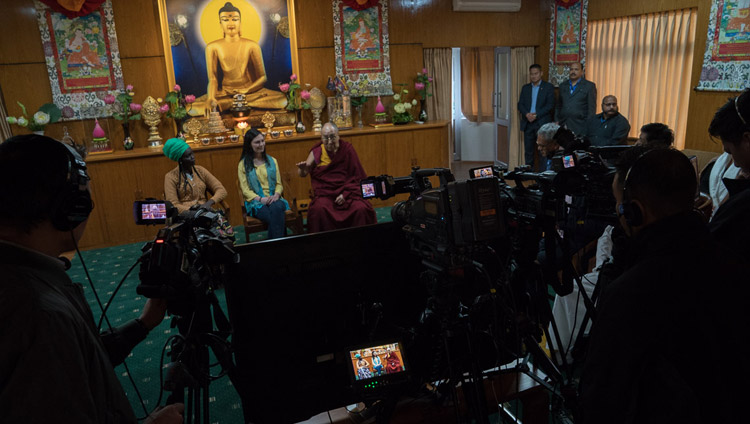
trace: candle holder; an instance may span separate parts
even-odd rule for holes
[[[310,97],[309,101],[314,119],[313,128],[313,132],[320,132],[322,128],[322,123],[320,118],[322,111],[326,104],[326,98],[322,91],[316,87],[315,87],[310,90]]]
[[[275,116],[270,112],[266,112],[263,116],[261,120],[263,123],[266,129],[266,134],[270,133],[271,129],[273,126],[276,120]]]
[[[192,143],[199,143],[198,136],[202,132],[203,125],[198,118],[193,118],[188,121],[184,126],[187,133],[192,136]]]
[[[161,147],[162,138],[160,136],[158,130],[158,126],[161,121],[162,114],[159,110],[159,104],[152,96],[148,96],[142,105],[142,116],[144,121],[149,128],[148,146],[154,148]]]

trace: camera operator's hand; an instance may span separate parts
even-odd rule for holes
[[[149,298],[147,301],[139,318],[148,331],[150,331],[162,322],[166,313],[167,307],[167,301],[164,299],[157,299]]]
[[[200,205],[200,208],[205,209],[211,209],[214,203],[214,201],[213,199],[209,199],[208,201]]]
[[[143,424],[182,424],[183,420],[184,404],[180,403],[171,404],[157,410],[146,418]]]

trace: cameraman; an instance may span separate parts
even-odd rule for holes
[[[552,157],[557,153],[563,151],[564,147],[559,144],[555,136],[560,128],[559,124],[551,122],[541,126],[537,133],[537,147],[542,163],[540,167],[542,171],[552,170]]]
[[[649,149],[634,147],[623,154],[618,162],[613,187],[620,223],[631,240],[622,258],[627,264],[625,273],[603,289],[580,385],[580,418],[577,423],[657,423],[737,422],[740,394],[729,392],[727,380],[732,374],[728,366],[742,352],[736,330],[726,325],[733,322],[739,308],[730,308],[724,293],[733,293],[743,277],[729,273],[700,216],[692,210],[697,183],[694,170],[684,153],[670,149]]]
[[[136,423],[134,413],[113,369],[113,364],[122,362],[136,344],[143,340],[149,331],[162,321],[166,308],[165,302],[148,300],[141,317],[100,336],[80,285],[72,282],[66,273],[63,261],[57,258],[64,252],[73,250],[82,236],[93,205],[88,188],[88,177],[83,159],[72,148],[49,137],[33,135],[11,137],[0,145],[0,202],[5,205],[0,212],[0,299],[0,422]],[[152,415],[147,423],[182,423],[182,405],[174,404]]]
[[[713,137],[717,137],[721,140],[725,152],[729,153],[734,164],[739,170],[734,179],[726,178],[721,179],[728,192],[729,196],[724,203],[719,205],[711,221],[710,227],[711,231],[720,243],[739,255],[744,261],[748,261],[750,250],[747,246],[750,239],[750,185],[750,89],[746,89],[743,93],[728,102],[717,111],[709,127],[709,134]]]
[[[613,254],[613,250],[619,249],[620,251],[626,248],[627,240],[620,226],[607,225],[597,242],[595,268],[581,278],[587,295],[591,298],[597,285],[605,286],[624,272],[621,261],[616,261]],[[554,350],[566,352],[568,362],[573,360],[572,344],[577,338],[585,316],[586,308],[576,286],[573,286],[573,292],[564,296],[555,296],[552,313],[562,340],[564,344],[560,347],[553,345]],[[641,127],[640,139],[634,145],[650,149],[655,148],[671,148],[674,141],[673,131],[666,125],[661,123],[650,123]],[[589,321],[583,334],[587,335],[591,322]]]

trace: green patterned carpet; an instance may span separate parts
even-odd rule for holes
[[[151,410],[158,402],[160,387],[159,366],[166,339],[178,332],[170,327],[171,319],[167,319],[150,333],[148,338],[136,347],[126,361],[127,366],[138,389],[136,390],[128,377],[128,372],[122,364],[114,369],[139,419],[145,415],[137,394],[139,392],[146,409]],[[141,255],[141,248],[144,242],[119,246],[85,251],[82,255],[99,297],[103,303],[108,301],[125,274]],[[210,423],[243,423],[243,416],[240,400],[228,377],[224,377],[211,383],[209,387]],[[124,282],[108,310],[107,315],[112,326],[118,326],[131,319],[137,318],[146,300],[134,291],[139,283],[138,274],[139,266],[136,266]],[[72,280],[83,284],[88,303],[98,320],[101,312],[88,282],[79,258],[74,258],[71,268],[68,272]],[[375,208],[378,222],[391,222],[390,208]],[[235,227],[236,239],[242,242],[245,238],[243,227]],[[266,239],[266,233],[251,234],[251,242]],[[223,291],[218,291],[219,302],[226,313],[226,304]],[[165,392],[161,401],[162,406],[169,393]],[[212,370],[212,374],[218,374],[218,370]]]

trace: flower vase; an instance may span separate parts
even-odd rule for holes
[[[297,133],[304,133],[306,129],[306,128],[302,121],[302,110],[296,110],[296,121],[295,129]]]
[[[424,99],[420,100],[420,111],[418,116],[418,120],[423,122],[427,122],[428,121],[428,117],[426,105],[426,101],[427,100]]]
[[[187,119],[185,118],[174,118],[175,123],[176,127],[176,136],[174,137],[180,137],[185,138],[185,132],[183,128],[184,125]]]
[[[361,104],[357,106],[356,107],[358,114],[358,128],[363,128],[362,114],[363,104]]]
[[[123,147],[127,150],[132,150],[134,146],[134,143],[131,137],[130,138],[129,122],[122,123],[122,124],[124,136],[123,141]]]

